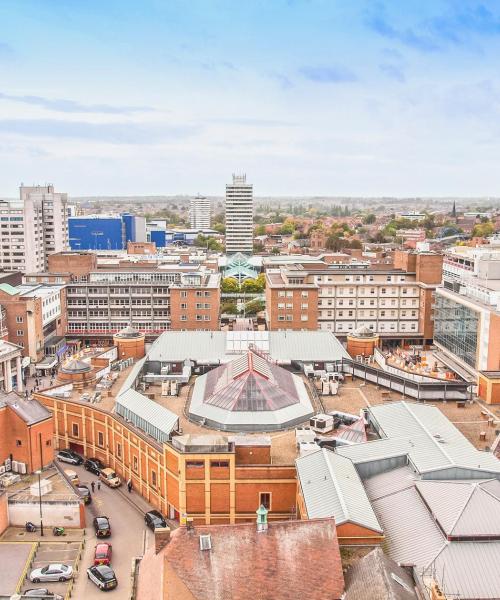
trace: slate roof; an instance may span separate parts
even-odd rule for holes
[[[277,600],[291,600],[304,597],[310,600],[339,600],[344,592],[344,579],[334,519],[322,519],[313,521],[270,522],[267,532],[257,532],[255,524],[196,526],[192,532],[180,527],[172,533],[170,542],[161,552],[177,576],[196,600],[260,600],[266,598]],[[199,536],[209,534],[211,538],[211,550],[200,550]],[[173,598],[179,590],[169,588]],[[176,585],[172,580],[166,584]]]
[[[28,425],[32,425],[45,420],[51,418],[52,414],[45,406],[36,400],[27,400],[13,392],[6,394],[4,393],[0,394],[0,408],[7,406],[12,410]]]
[[[401,567],[394,561],[384,554],[381,548],[376,548],[347,570],[345,577],[346,591],[345,600],[417,600],[418,597],[414,589],[415,585],[412,577],[407,570]]]

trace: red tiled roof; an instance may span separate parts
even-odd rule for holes
[[[270,523],[267,532],[257,532],[255,523],[232,525],[196,526],[192,532],[182,527],[174,531],[169,544],[162,552],[176,574],[197,600],[265,600],[294,600],[301,597],[310,600],[339,600],[344,592],[344,582],[339,548],[334,519],[317,519],[308,521],[291,521]],[[200,550],[199,537],[203,534],[211,534],[211,550]],[[170,592],[175,598],[175,590],[170,587],[176,583],[165,581]]]

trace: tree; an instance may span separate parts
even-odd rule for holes
[[[221,309],[220,309],[222,314],[237,314],[238,312],[237,308],[236,303],[232,302],[226,302],[221,304]]]
[[[375,223],[376,219],[376,218],[375,214],[371,213],[368,213],[368,214],[364,216],[363,221],[364,224],[371,224]]]
[[[480,237],[484,238],[490,235],[494,232],[494,225],[490,222],[485,222],[487,223],[476,224],[472,231],[472,237]]]
[[[280,253],[280,249],[277,247],[273,247],[271,251],[272,254],[275,255],[279,255]]]
[[[204,247],[208,249],[213,251],[222,252],[224,248],[222,244],[215,238],[210,236],[206,236],[199,234],[194,241],[194,245],[198,247]]]
[[[288,235],[293,234],[296,228],[295,223],[292,221],[288,220],[283,223],[283,224],[279,230],[279,233],[283,235]]]
[[[254,232],[255,236],[261,236],[266,234],[266,228],[264,224],[261,224],[256,226]]]
[[[254,299],[246,304],[245,307],[245,313],[248,315],[254,315],[263,310],[265,310],[265,302],[259,299]]]
[[[235,278],[229,277],[225,277],[227,278],[222,279],[221,286],[221,291],[224,293],[237,293],[240,291],[240,287],[237,280]]]

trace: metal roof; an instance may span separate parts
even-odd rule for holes
[[[441,551],[430,563],[427,570],[430,573],[435,573],[440,587],[445,596],[451,600],[466,599],[498,600],[500,596],[500,579],[499,575],[500,555],[500,542],[453,542],[444,546]]]
[[[313,362],[332,362],[339,361],[343,358],[349,358],[347,351],[335,336],[329,332],[317,331],[235,331],[229,332],[213,331],[193,331],[188,333],[180,331],[166,331],[159,336],[152,346],[147,356],[147,361],[179,362],[188,359],[198,362],[212,364],[227,362],[237,354],[248,351],[250,344],[269,354],[272,359],[279,362],[288,363],[292,361]]]
[[[309,519],[329,517],[333,516],[337,525],[347,522],[351,522],[375,531],[382,533],[382,528],[371,506],[362,483],[352,462],[326,449],[322,449],[296,460],[297,472]]]
[[[447,536],[474,537],[485,536],[500,537],[500,480],[491,480],[487,482],[455,481],[420,481],[415,484],[417,489],[440,526]]]
[[[8,406],[28,425],[32,425],[45,420],[51,418],[52,414],[45,406],[36,400],[27,400],[14,392],[9,393],[4,393],[0,394],[0,408]]]
[[[500,461],[491,453],[477,450],[443,414],[437,407],[424,404],[409,403],[403,402],[369,407],[369,418],[384,439],[362,444],[341,447],[336,450],[339,454],[350,458],[356,463],[368,462],[407,453],[410,460],[420,474],[430,473],[446,469],[460,468],[474,471],[479,475],[485,472],[485,477],[500,476]]]
[[[176,414],[157,403],[147,398],[135,390],[131,388],[117,396],[115,403],[115,410],[117,414],[130,421],[137,427],[150,435],[158,441],[163,442],[168,440],[172,431],[178,428],[178,422],[179,418]]]

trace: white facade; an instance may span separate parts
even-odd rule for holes
[[[198,195],[191,199],[190,202],[189,216],[191,229],[201,230],[210,228],[211,220],[211,203],[209,199],[200,195]]]
[[[7,270],[35,272],[44,271],[47,266],[47,257],[49,253],[67,250],[68,246],[67,203],[67,194],[55,193],[53,185],[28,187],[20,186],[20,200],[12,202],[6,201],[0,201],[0,269]]]
[[[252,254],[253,250],[253,185],[246,182],[246,175],[233,175],[233,180],[232,184],[226,184],[225,218],[226,222],[226,253],[229,254],[240,252],[244,254]]]

